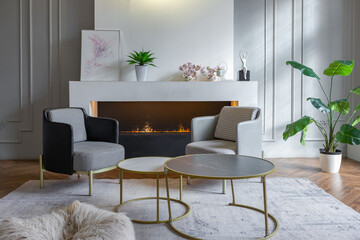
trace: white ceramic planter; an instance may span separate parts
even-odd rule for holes
[[[136,65],[135,68],[136,75],[137,79],[137,81],[144,81],[146,80],[147,72],[147,66],[145,65]]]
[[[341,165],[342,156],[342,152],[340,150],[336,150],[336,153],[325,153],[323,149],[320,149],[320,154],[319,159],[320,157],[320,163],[322,171],[332,173],[338,173]]]

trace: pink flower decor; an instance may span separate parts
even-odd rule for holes
[[[212,67],[207,66],[206,69],[205,71],[205,69],[201,69],[201,73],[206,76],[207,80],[216,81],[220,76],[221,78],[221,74],[222,68],[219,66],[211,68]]]
[[[186,81],[190,81],[197,80],[197,72],[200,71],[201,71],[202,67],[200,65],[192,64],[191,62],[187,62],[189,63],[184,64],[179,67],[179,70],[183,72],[183,76]]]

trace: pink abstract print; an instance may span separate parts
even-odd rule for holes
[[[113,40],[108,40],[101,38],[98,34],[94,34],[90,36],[88,36],[89,41],[92,46],[92,52],[91,56],[86,62],[86,68],[85,73],[87,76],[92,75],[92,72],[95,71],[100,68],[106,67],[107,64],[109,60],[111,60],[114,56],[111,45],[113,44]]]

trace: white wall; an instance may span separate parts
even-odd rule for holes
[[[352,31],[357,30],[355,19],[353,15],[359,6],[352,6],[357,1],[345,0],[258,0],[254,1],[235,1],[235,69],[240,66],[238,53],[241,48],[246,48],[250,53],[248,62],[252,80],[259,80],[259,99],[260,107],[264,110],[263,131],[265,157],[318,157],[318,150],[322,145],[322,137],[313,126],[309,129],[306,141],[306,148],[299,144],[299,136],[293,137],[286,142],[282,141],[282,134],[287,124],[300,118],[306,114],[321,119],[325,117],[315,109],[306,101],[306,97],[322,97],[320,89],[316,80],[309,78],[302,78],[298,71],[292,71],[290,67],[285,65],[286,60],[295,60],[303,63],[313,68],[316,73],[322,78],[324,85],[328,87],[329,80],[322,73],[329,63],[337,59],[349,59],[354,58],[358,61],[359,55],[352,55]],[[355,81],[355,78],[335,78],[334,98],[344,98]],[[360,69],[359,61],[354,68]]]
[[[128,53],[134,50],[152,50],[157,56],[156,65],[160,68],[149,68],[147,81],[182,81],[181,73],[177,68],[188,61],[205,66],[215,66],[225,62],[229,68],[224,78],[233,79],[233,48],[234,44],[233,29],[234,0],[170,0],[95,0],[95,29],[121,29],[121,81],[136,81],[134,66],[129,66],[126,62]]]
[[[80,30],[84,28],[93,28],[93,0],[0,0],[0,29],[1,33],[0,50],[0,159],[36,159],[42,151],[42,109],[50,107],[68,106],[68,81],[73,80],[78,80],[80,75]]]

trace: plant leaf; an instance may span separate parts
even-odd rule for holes
[[[329,106],[332,111],[335,111],[340,113],[344,115],[348,114],[350,109],[350,107],[349,103],[347,99],[341,99],[330,103]]]
[[[360,95],[360,86],[359,86],[355,88],[350,91],[352,93],[357,94],[355,95]]]
[[[146,65],[155,66],[153,63],[156,58],[151,56],[155,53],[151,53],[151,51],[144,51],[143,49],[140,51],[139,52],[134,50],[133,52],[128,55],[128,56],[130,60],[127,60],[128,63],[131,64]]]
[[[358,123],[360,122],[360,115],[358,115],[355,119],[352,124],[352,126],[354,126]]]
[[[354,64],[354,60],[350,61],[337,60],[330,64],[328,68],[324,70],[324,74],[328,76],[332,76],[337,75],[346,76],[350,75],[353,69]]]
[[[360,104],[358,104],[356,108],[354,109],[354,113],[355,112],[360,109]]]
[[[300,142],[304,147],[305,145],[305,139],[308,128],[308,126],[307,126],[302,130],[301,135]]]
[[[343,124],[340,128],[336,135],[336,138],[339,142],[352,145],[359,145],[360,143],[360,130],[348,124]]]
[[[294,68],[300,70],[303,75],[315,78],[319,80],[320,80],[320,79],[311,68],[310,68],[295,61],[288,61],[287,60],[286,65],[290,65],[289,64]]]
[[[308,98],[307,100],[311,102],[314,107],[317,108],[320,112],[325,113],[329,113],[330,111],[330,109],[320,100],[322,99],[316,98]]]
[[[307,126],[313,122],[313,118],[312,120],[309,116],[305,116],[300,119],[292,123],[287,125],[285,130],[283,133],[283,140],[287,141],[286,140],[290,137],[293,136],[297,133],[304,130]],[[305,132],[306,134],[306,129]]]

